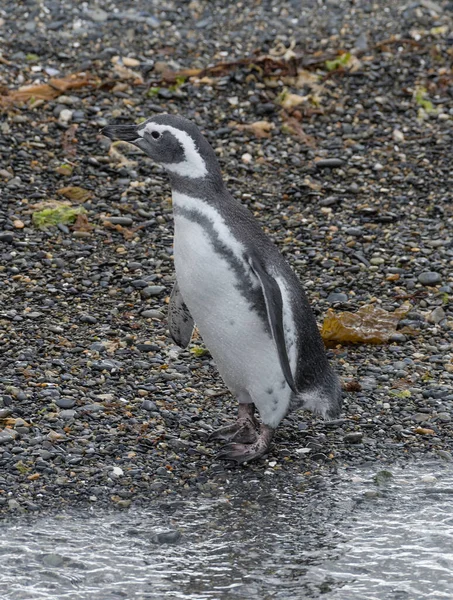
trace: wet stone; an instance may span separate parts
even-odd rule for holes
[[[117,224],[123,226],[128,226],[132,225],[133,221],[134,220],[130,217],[109,217],[106,220],[113,224]]]
[[[150,310],[146,310],[141,313],[141,316],[145,318],[153,318],[161,320],[164,318],[164,314],[159,310],[153,309],[148,309]]]
[[[427,286],[433,286],[441,282],[441,275],[439,274],[440,273],[427,271],[428,272],[423,272],[418,276],[418,280],[422,285]]]
[[[142,409],[150,412],[153,412],[158,410],[156,403],[150,400],[144,399],[141,405],[141,407]]]
[[[165,289],[165,287],[161,286],[150,286],[143,288],[141,291],[141,295],[145,298],[156,296],[162,293]]]
[[[97,318],[93,316],[88,314],[85,314],[80,317],[80,322],[85,323],[92,324],[96,324],[97,322]]]
[[[152,536],[151,541],[157,544],[172,544],[178,542],[182,537],[180,532],[176,530],[167,530],[169,531],[164,531],[156,534]]]
[[[332,292],[327,298],[327,302],[331,303],[331,304],[339,302],[348,302],[349,299],[347,294],[343,293],[338,293]]]
[[[363,438],[363,432],[358,431],[356,432],[347,433],[344,437],[344,442],[349,444],[353,444],[361,442]]]
[[[11,232],[7,231],[3,231],[1,232],[0,233],[0,242],[9,243],[13,242],[14,238],[14,234]]]
[[[321,159],[315,162],[316,166],[319,168],[336,168],[340,167],[344,165],[344,161],[342,159],[338,158],[328,158],[326,159]]]

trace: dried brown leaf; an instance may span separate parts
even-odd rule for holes
[[[355,313],[347,312],[335,313],[334,309],[329,309],[325,318],[321,331],[321,335],[326,343],[356,343],[379,344],[388,342],[390,337],[395,333],[398,322],[407,314],[411,308],[410,303],[405,303],[392,313],[388,312],[381,308],[374,305],[367,305],[363,306]]]
[[[0,105],[5,106],[18,103],[26,102],[31,99],[38,100],[51,100],[70,90],[78,89],[89,86],[95,86],[99,81],[91,75],[86,73],[77,73],[61,78],[51,78],[48,83],[27,85],[23,86],[16,90],[9,90],[7,95],[0,96]]]
[[[62,146],[64,153],[68,156],[75,157],[76,153],[76,145],[78,141],[75,135],[78,128],[78,124],[72,124],[64,132],[62,136]]]
[[[83,188],[76,186],[70,186],[68,187],[64,187],[57,190],[57,193],[72,201],[83,203],[89,200],[92,196],[92,192]]]
[[[239,124],[232,121],[229,125],[240,131],[248,131],[254,134],[258,138],[266,138],[270,137],[270,133],[275,127],[274,123],[263,120],[249,124]]]
[[[90,223],[89,222],[87,217],[86,214],[82,213],[77,215],[77,219],[72,227],[74,231],[77,231],[90,232],[93,230],[94,226]]]

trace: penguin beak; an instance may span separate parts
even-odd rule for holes
[[[137,127],[134,125],[110,125],[105,127],[101,130],[101,134],[104,135],[112,140],[118,140],[132,143],[133,142],[138,139],[141,139],[137,131]]]

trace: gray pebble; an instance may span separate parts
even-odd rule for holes
[[[151,541],[158,544],[170,544],[175,543],[179,541],[181,537],[181,533],[176,530],[169,530],[162,532],[158,533],[152,536]]]
[[[352,432],[345,434],[344,438],[344,442],[347,443],[358,443],[362,441],[363,436],[363,432],[358,431],[356,432]]]
[[[71,397],[63,397],[55,399],[55,403],[59,408],[66,409],[70,409],[74,407],[76,403],[74,399]]]
[[[322,159],[315,162],[315,165],[319,168],[334,168],[343,166],[344,162],[342,159],[338,158],[329,158],[325,159]]]
[[[156,403],[150,400],[144,399],[141,405],[141,407],[142,409],[150,412],[153,412],[158,410]]]
[[[441,279],[441,275],[439,274],[440,273],[427,271],[428,272],[423,272],[418,276],[418,280],[422,285],[427,286],[432,286],[437,284],[440,283]]]
[[[96,324],[97,322],[97,318],[91,315],[87,314],[80,316],[80,322],[85,323],[92,324]]]
[[[327,302],[331,303],[332,304],[338,302],[347,302],[349,299],[347,294],[343,293],[339,293],[331,292],[327,298]]]
[[[14,235],[12,232],[6,231],[2,231],[4,232],[0,232],[0,242],[11,243],[14,239]]]
[[[164,318],[164,314],[159,310],[148,309],[150,310],[146,310],[141,313],[141,316],[145,318],[153,318],[161,320]]]
[[[117,224],[123,226],[128,226],[132,225],[133,221],[134,220],[130,217],[108,217],[106,220],[113,224]]]
[[[161,286],[148,286],[141,290],[141,295],[145,298],[153,297],[158,295],[165,290],[165,287]]]

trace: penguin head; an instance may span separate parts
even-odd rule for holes
[[[206,178],[209,174],[214,175],[221,174],[214,151],[195,124],[188,120],[176,115],[160,114],[137,125],[109,125],[100,132],[113,140],[120,140],[128,142],[138,147],[148,155],[152,160],[161,165],[171,174],[192,179]]]

